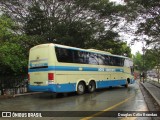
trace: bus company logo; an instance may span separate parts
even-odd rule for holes
[[[2,117],[11,117],[11,112],[2,112]]]

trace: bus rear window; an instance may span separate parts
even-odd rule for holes
[[[37,69],[40,68],[38,69],[43,68],[48,68],[48,59],[41,59],[37,60],[31,60],[29,65],[30,69]]]
[[[37,69],[44,68],[48,68],[48,66],[38,66],[36,67],[30,67],[30,69]]]

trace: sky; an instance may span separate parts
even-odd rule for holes
[[[121,39],[125,42],[127,42],[127,45],[130,46],[131,50],[131,53],[135,55],[138,51],[142,54],[143,52],[142,53],[142,48],[144,45],[142,44],[146,44],[141,42],[135,41],[133,44],[132,41],[135,37],[133,34],[129,34],[128,32],[128,34],[123,32],[120,32],[119,35],[120,35],[120,39]]]
[[[121,32],[121,33],[118,34],[121,36],[122,40],[126,41],[128,45],[128,47],[129,45],[131,49],[131,53],[135,55],[136,53],[137,52],[139,51],[142,55],[142,51],[143,43],[141,42],[136,42],[138,41],[134,42],[135,43],[131,45],[131,42],[134,37],[134,35],[133,34]],[[125,4],[124,1],[125,0],[109,0],[118,4]],[[131,29],[136,29],[136,25],[131,27],[133,28]],[[122,25],[123,27],[123,21],[120,26]]]
[[[139,51],[142,55],[142,49],[143,45],[142,42],[135,42],[134,45],[131,46],[131,53],[135,55],[137,51],[138,52]]]

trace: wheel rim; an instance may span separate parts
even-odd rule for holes
[[[95,87],[94,83],[90,83],[89,88],[89,89],[91,92],[94,91]]]
[[[78,87],[78,89],[81,93],[82,92],[84,91],[84,87],[81,83]]]
[[[89,85],[89,89],[92,89],[93,88],[92,85]]]

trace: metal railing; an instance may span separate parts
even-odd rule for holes
[[[4,94],[9,95],[20,94],[24,93],[28,91],[28,82],[27,75],[22,75],[20,76],[0,76],[0,95],[6,95]]]

